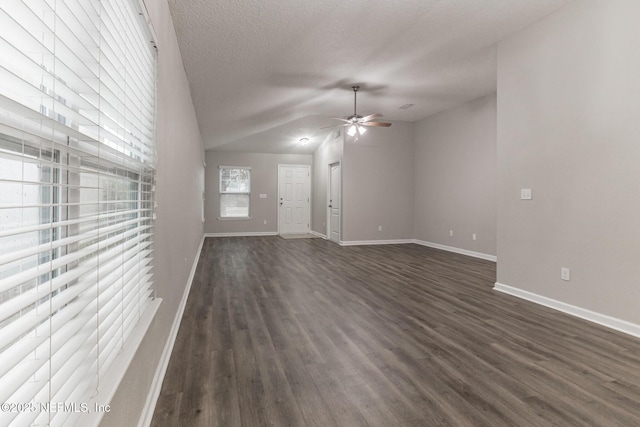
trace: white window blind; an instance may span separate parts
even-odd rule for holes
[[[0,411],[0,426],[52,425],[61,426],[82,425],[83,404],[98,394],[110,366],[153,298],[152,277],[154,182],[155,49],[137,0],[0,0],[0,403],[46,403],[80,405],[59,410],[42,410],[43,406],[33,406],[37,411]]]
[[[219,166],[220,174],[219,178],[220,186],[220,218],[249,218],[250,214],[250,183],[251,169],[248,167],[235,167]]]

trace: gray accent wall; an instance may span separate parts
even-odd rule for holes
[[[278,154],[227,152],[207,150],[206,154],[205,229],[205,233],[276,233],[278,209],[277,199],[278,189],[278,164],[299,165],[313,165],[313,156],[309,154]],[[251,167],[251,184],[250,213],[251,219],[247,220],[227,219],[219,219],[219,166],[228,166]],[[259,198],[259,194],[266,194],[267,198],[263,199]]]
[[[167,2],[163,1],[145,1],[157,37],[158,55],[157,109],[157,134],[156,139],[157,157],[156,212],[154,276],[154,286],[157,296],[164,299],[126,374],[110,404],[111,411],[105,414],[100,426],[135,426],[143,409],[157,368],[187,285],[191,269],[198,256],[197,251],[203,236],[203,227],[201,219],[202,180],[201,176],[204,159],[204,151],[202,142]]]
[[[342,241],[367,241],[411,239],[413,232],[413,151],[414,123],[397,121],[389,128],[371,128],[357,141],[345,134],[342,174]],[[382,226],[382,231],[378,231],[378,226]]]
[[[313,171],[312,194],[312,220],[311,229],[316,232],[326,236],[327,232],[326,226],[327,222],[328,208],[327,197],[328,187],[329,165],[342,161],[343,153],[343,131],[339,130],[329,134],[313,155]]]
[[[640,325],[640,25],[640,2],[633,0],[575,2],[500,43],[498,49],[497,123],[498,135],[498,224],[497,235],[498,265],[497,279],[500,283],[565,303]],[[533,200],[520,200],[521,188],[532,188]],[[563,281],[560,277],[560,267],[571,268],[571,281]]]
[[[414,238],[426,242],[492,255],[496,253],[496,97],[492,94],[435,115],[416,123],[413,163],[414,167]],[[476,241],[471,237],[476,233]]]

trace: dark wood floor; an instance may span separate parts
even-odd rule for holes
[[[640,340],[634,338],[492,290],[496,272],[494,263],[414,245],[341,247],[321,239],[284,240],[278,237],[207,238],[153,420],[153,426],[350,426],[582,426],[640,426]]]

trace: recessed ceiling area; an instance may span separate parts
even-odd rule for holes
[[[496,43],[510,34],[527,26],[565,5],[573,0],[412,0],[394,1],[350,0],[280,0],[276,1],[198,0],[168,0],[205,148],[219,150],[276,153],[312,153],[332,130],[319,128],[336,124],[330,117],[344,117],[353,113],[352,84],[359,84],[358,114],[383,113],[385,121],[416,121],[496,91]],[[303,136],[311,141],[303,146],[297,143]],[[410,108],[400,109],[405,104],[415,104]]]

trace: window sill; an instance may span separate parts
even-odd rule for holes
[[[239,220],[241,221],[246,220],[250,220],[253,218],[249,216],[250,217],[218,217],[217,219],[221,221],[235,220]]]
[[[99,392],[91,398],[87,403],[89,408],[93,408],[111,401],[133,360],[162,302],[162,298],[154,298],[150,303],[143,313],[142,317],[138,321],[125,341],[123,348],[114,359],[111,366],[107,370],[101,383]],[[80,417],[81,425],[98,427],[105,411],[90,411]]]

